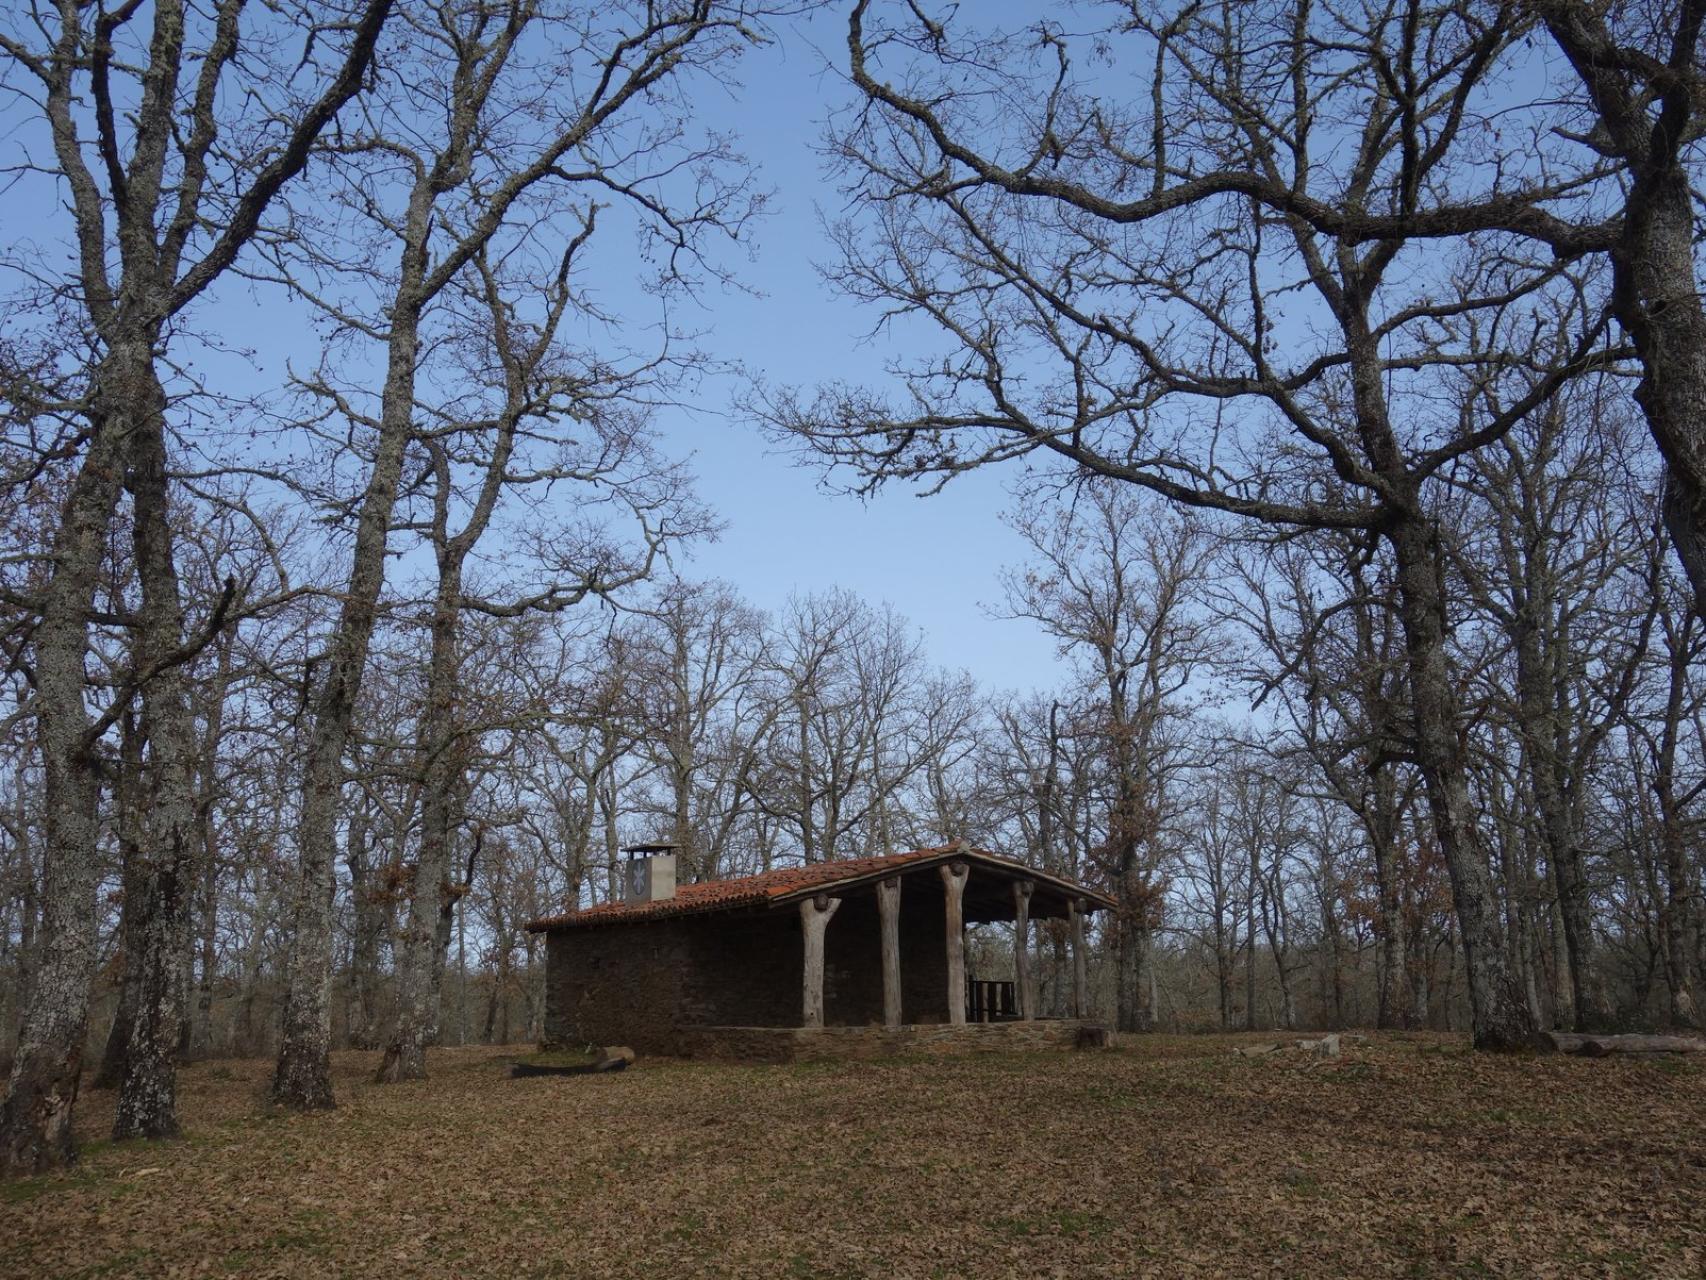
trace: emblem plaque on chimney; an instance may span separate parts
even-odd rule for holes
[[[628,846],[621,851],[629,855],[624,871],[623,901],[628,904],[640,904],[674,899],[676,887],[676,845],[669,843],[647,843]]]

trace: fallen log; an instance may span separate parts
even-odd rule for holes
[[[1260,1043],[1234,1047],[1232,1052],[1240,1056],[1257,1057],[1294,1049],[1324,1057],[1340,1057],[1342,1034],[1336,1032],[1327,1034],[1319,1038],[1299,1039],[1287,1042]],[[1352,1040],[1360,1042],[1364,1037],[1352,1036]]]
[[[597,1058],[584,1063],[568,1064],[518,1062],[511,1064],[511,1078],[551,1075],[569,1075],[600,1074],[622,1071],[635,1062],[636,1056],[633,1050],[626,1046],[607,1046],[600,1050]]]
[[[1556,1053],[1595,1058],[1618,1055],[1646,1055],[1706,1053],[1706,1039],[1671,1035],[1618,1034],[1599,1035],[1544,1031],[1536,1036],[1536,1048],[1542,1053]]]
[[[600,1074],[625,1070],[628,1064],[624,1059],[616,1058],[580,1065],[559,1066],[518,1063],[512,1064],[510,1075],[514,1078],[546,1076]]]

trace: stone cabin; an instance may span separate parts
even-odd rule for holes
[[[983,850],[958,845],[784,869],[746,878],[676,885],[674,857],[668,846],[638,846],[628,864],[622,900],[531,922],[528,930],[547,935],[546,1041],[555,1044],[627,1044],[642,1053],[769,1060],[1079,1042],[1087,1009],[1083,923],[1086,914],[1114,906],[1107,895]],[[1072,1018],[1040,1020],[1030,962],[1030,920],[1068,919],[1073,960]],[[1013,980],[981,980],[966,973],[964,926],[992,922],[1014,923]]]

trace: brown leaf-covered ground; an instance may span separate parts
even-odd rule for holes
[[[508,1079],[510,1049],[435,1051],[428,1083],[371,1086],[372,1054],[338,1054],[339,1110],[309,1117],[268,1112],[260,1102],[266,1062],[197,1063],[181,1077],[187,1139],[169,1144],[91,1144],[77,1173],[0,1187],[0,1273],[8,1277],[98,1276],[1201,1276],[1442,1275],[1699,1276],[1706,1272],[1706,1066],[1703,1062],[1506,1058],[1469,1054],[1452,1038],[1379,1036],[1330,1061],[1289,1053],[1251,1059],[1229,1053],[1235,1037],[1153,1038],[1114,1051],[781,1067],[649,1062],[620,1075]],[[86,1093],[78,1127],[92,1141],[110,1124],[111,1096]]]

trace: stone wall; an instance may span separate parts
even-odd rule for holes
[[[825,1023],[830,1026],[858,1027],[883,1021],[880,918],[874,891],[846,896],[828,928],[825,941]],[[904,881],[900,915],[900,962],[903,1022],[924,1024],[948,1021],[948,1006],[944,903],[941,892],[920,892],[921,876]],[[795,1025],[801,1020],[797,1014],[786,1023],[748,1022],[733,1018],[721,1020],[721,1025]],[[800,1003],[797,978],[795,1004]]]
[[[1098,1023],[1069,1019],[1047,1019],[1034,1021],[970,1024],[959,1027],[947,1025],[907,1025],[893,1030],[878,1026],[830,1026],[820,1029],[768,1027],[722,1027],[682,1028],[678,1042],[680,1056],[709,1060],[770,1063],[809,1061],[864,1060],[915,1054],[937,1055],[1034,1050],[1067,1050],[1077,1046],[1082,1028],[1100,1028]]]
[[[554,931],[548,935],[545,1022],[546,1041],[558,1044],[626,1044],[643,1053],[679,1053],[679,1033],[698,1026],[797,1028],[802,1019],[803,942],[797,904],[764,912],[689,916]],[[874,890],[847,895],[828,926],[825,942],[825,1019],[830,1026],[859,1029],[882,1020],[880,925]],[[902,1018],[913,1024],[947,1023],[948,999],[942,892],[922,876],[907,879],[901,905]]]

